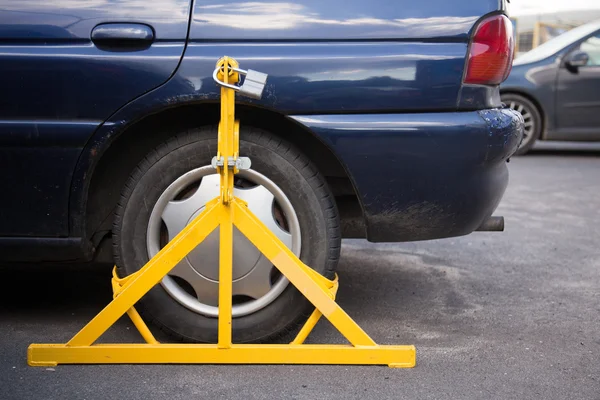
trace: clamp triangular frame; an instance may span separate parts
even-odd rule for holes
[[[28,363],[33,366],[53,366],[59,364],[170,364],[175,363],[196,364],[378,364],[393,367],[414,367],[416,360],[415,346],[379,346],[365,332],[335,301],[337,282],[325,278],[306,265],[297,257],[251,212],[243,201],[233,196],[233,177],[237,167],[235,162],[231,172],[228,164],[217,168],[221,178],[221,195],[207,204],[205,210],[200,214],[136,273],[121,279],[114,274],[113,281],[114,299],[66,344],[31,344],[28,349]],[[133,306],[219,225],[220,229],[218,344],[168,344],[158,343]],[[233,225],[237,227],[316,308],[291,344],[233,344],[231,338]],[[233,119],[234,90],[228,87],[221,87],[222,106],[219,130],[219,158],[238,160],[239,123]],[[143,344],[95,344],[93,343],[126,312],[147,342]],[[310,345],[302,344],[322,314],[351,343],[347,345]],[[225,57],[218,61],[216,73],[224,83],[239,82],[238,67],[236,60]],[[231,71],[228,75],[222,71]]]

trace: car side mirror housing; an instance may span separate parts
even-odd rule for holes
[[[576,50],[568,55],[566,58],[565,63],[567,66],[573,69],[576,69],[587,65],[589,61],[589,55],[585,52],[580,50]]]

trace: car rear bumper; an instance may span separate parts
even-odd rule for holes
[[[367,239],[374,242],[388,242],[426,240],[465,235],[474,231],[494,212],[504,193],[508,182],[507,160],[516,150],[522,138],[523,120],[519,114],[509,109],[492,109],[469,112],[349,115],[299,116],[291,117],[309,128],[329,146],[344,166],[357,192],[364,213]]]

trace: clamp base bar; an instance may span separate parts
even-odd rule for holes
[[[409,368],[415,366],[416,350],[413,345],[399,346],[387,346],[379,345],[354,347],[350,345],[320,345],[304,344],[300,345],[286,344],[277,345],[269,344],[234,344],[228,349],[219,348],[214,344],[101,344],[90,346],[68,346],[64,344],[32,344],[27,351],[31,366],[55,366],[59,364],[303,364],[364,365],[386,365],[397,368]]]

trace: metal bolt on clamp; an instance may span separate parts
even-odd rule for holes
[[[248,170],[251,166],[251,162],[250,158],[246,157],[239,157],[234,159],[234,157],[228,157],[227,165],[229,169],[237,168],[239,170]],[[216,156],[211,159],[211,164],[213,168],[222,167],[224,166],[224,157],[220,157],[220,160]]]

